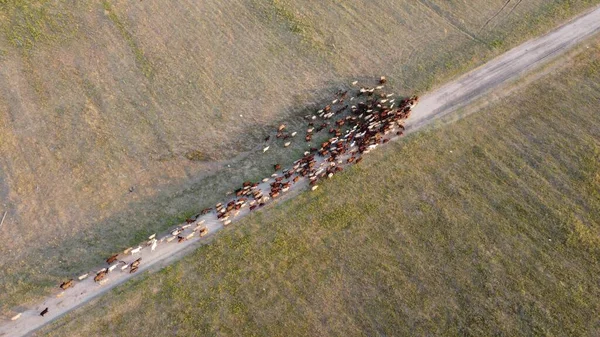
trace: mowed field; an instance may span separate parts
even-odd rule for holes
[[[290,121],[340,87],[355,79],[371,79],[384,73],[394,91],[406,95],[427,90],[582,11],[600,1],[512,1],[504,8],[505,0],[458,2],[441,0],[399,1],[252,1],[132,1],[0,0],[0,216],[8,210],[7,218],[0,229],[0,312],[10,314],[16,305],[31,303],[66,278],[83,272],[117,252],[221,199],[225,192],[245,179],[260,179],[276,161],[283,163],[293,157],[277,150],[259,158],[252,152],[280,120]]]
[[[127,283],[46,328],[38,335],[63,336],[145,335],[150,336],[262,335],[267,336],[327,336],[501,335],[596,336],[600,333],[600,287],[597,276],[600,272],[600,118],[597,107],[600,97],[600,38],[587,42],[576,54],[565,57],[543,71],[551,74],[492,104],[484,110],[453,123],[411,135],[373,153],[361,163],[327,181],[319,189],[251,215],[217,236],[215,240],[172,266]]]

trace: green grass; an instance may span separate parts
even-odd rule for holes
[[[38,43],[48,43],[69,35],[75,30],[75,27],[71,26],[72,20],[71,14],[67,11],[61,11],[60,5],[47,0],[26,1],[22,0],[0,0],[0,17],[4,24],[1,24],[2,32],[10,43],[15,47],[19,48],[26,52],[30,52]]]
[[[370,155],[360,164],[323,183],[320,189],[251,215],[187,257],[157,273],[148,273],[73,313],[39,333],[50,336],[146,335],[151,336],[262,335],[266,336],[455,335],[481,336],[504,335],[594,336],[599,334],[600,288],[597,281],[600,265],[600,141],[598,137],[600,88],[599,56],[600,42],[596,38],[590,49],[575,57],[572,65],[532,84],[475,115],[446,126],[415,134]]]
[[[306,110],[329,99],[332,92],[356,79],[372,79],[386,74],[391,89],[403,96],[423,92],[548,29],[599,2],[534,0],[523,2],[510,16],[502,15],[487,30],[478,30],[505,0],[445,1],[260,1],[201,2],[186,0],[167,4],[147,1],[46,1],[0,0],[0,211],[10,211],[0,234],[12,237],[0,247],[0,311],[5,314],[18,305],[29,304],[52,291],[52,286],[103,261],[108,255],[132,245],[143,235],[164,230],[186,214],[191,214],[221,199],[223,195],[244,180],[262,178],[275,163],[290,163],[293,153],[274,146],[264,157],[250,152],[281,120],[300,128],[299,118]],[[304,144],[297,143],[293,151],[302,152]],[[136,186],[135,193],[128,193],[129,186]]]

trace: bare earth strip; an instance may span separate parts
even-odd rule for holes
[[[573,47],[586,38],[600,31],[600,7],[573,20],[548,34],[519,46],[475,70],[423,97],[407,123],[410,131],[414,131],[436,119],[466,105],[476,99],[533,69],[542,65]],[[0,327],[0,336],[24,336],[31,333],[68,312],[84,304],[91,299],[130,279],[133,275],[126,271],[122,272],[118,268],[109,274],[107,283],[100,285],[93,282],[94,271],[90,272],[90,277],[77,283],[73,289],[69,289],[57,297],[49,298],[36,307],[23,312],[17,320],[4,322]],[[151,268],[159,268],[177,259],[206,241],[196,236],[190,240],[180,243],[161,244],[153,251],[146,247],[138,256],[128,256],[127,263],[142,256],[142,262],[138,274]],[[206,225],[211,234],[222,228],[222,224],[212,214],[201,218],[206,220]],[[47,306],[49,311],[44,318],[38,314]],[[293,193],[298,193],[304,184],[300,184]],[[265,185],[260,188],[266,190]]]

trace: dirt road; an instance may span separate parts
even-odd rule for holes
[[[560,27],[548,34],[519,46],[473,71],[421,98],[421,102],[415,108],[407,124],[408,130],[413,132],[428,123],[465,105],[486,93],[495,89],[510,81],[518,78],[524,73],[545,63],[571,48],[584,39],[600,31],[600,7],[583,15]],[[20,317],[14,321],[8,320],[2,321],[0,327],[0,336],[25,336],[114,287],[149,268],[160,268],[197,247],[205,238],[200,239],[196,233],[193,238],[180,243],[172,242],[159,244],[153,252],[148,246],[135,256],[128,256],[124,261],[129,263],[138,258],[142,257],[142,264],[136,274],[129,274],[128,270],[121,271],[120,266],[108,274],[106,283],[101,285],[93,281],[96,270],[91,272],[87,279],[80,281],[76,280],[75,287],[42,302],[35,306],[23,311]],[[206,226],[211,234],[221,229],[224,225],[211,214],[203,217]],[[305,183],[295,188],[289,195],[297,194]],[[39,313],[48,306],[49,311],[43,318]],[[191,232],[191,228],[184,232],[184,236]],[[243,217],[244,212],[237,217]],[[165,235],[159,235],[159,240]]]

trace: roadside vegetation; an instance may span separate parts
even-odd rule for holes
[[[600,99],[600,40],[596,39],[583,46],[583,52],[560,60],[568,65],[494,103],[481,112],[442,127],[416,133],[366,156],[363,162],[325,182],[319,189],[253,214],[218,235],[214,241],[160,272],[149,273],[116,289],[41,331],[38,335],[61,336],[147,335],[152,336],[261,335],[270,336],[447,335],[451,336],[524,335],[595,336],[600,333],[600,287],[596,279],[600,269],[600,117],[596,106]]]
[[[505,0],[457,2],[442,0],[400,1],[312,1],[266,0],[201,2],[187,0],[174,2],[110,0],[94,1],[0,0],[0,214],[9,211],[0,231],[0,313],[7,315],[18,305],[27,305],[52,291],[63,280],[101,263],[107,256],[164,229],[218,200],[231,188],[245,180],[262,178],[273,164],[290,162],[290,152],[274,147],[263,157],[253,152],[280,121],[299,124],[298,117],[346,83],[386,75],[391,89],[404,96],[428,90],[599,3],[595,0],[548,0],[514,1],[500,12]],[[297,154],[305,144],[294,144]]]

